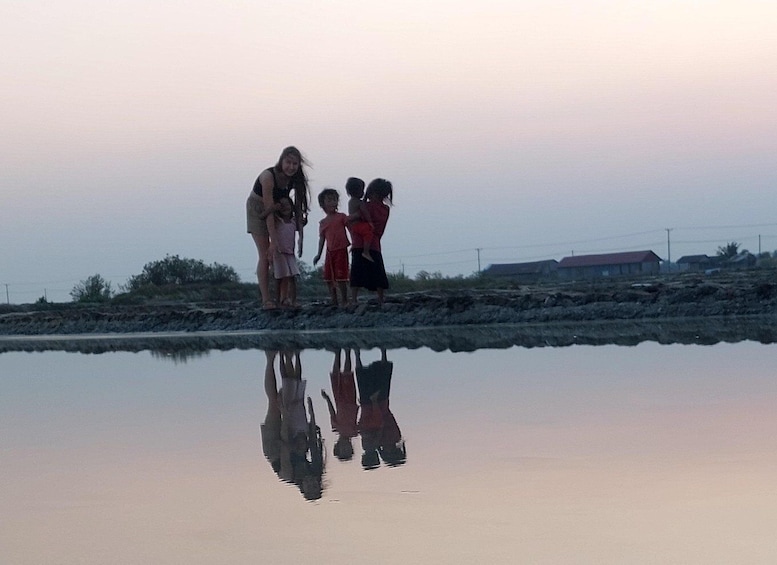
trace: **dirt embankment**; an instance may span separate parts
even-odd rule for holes
[[[27,307],[0,315],[0,336],[16,336],[13,341],[19,343],[21,336],[193,332],[255,332],[263,329],[292,342],[295,332],[314,330],[346,330],[344,335],[358,331],[362,337],[377,330],[386,340],[388,327],[396,337],[398,330],[446,328],[450,337],[435,345],[431,332],[414,332],[416,338],[395,338],[409,346],[451,347],[450,343],[478,333],[474,327],[498,324],[522,326],[519,332],[490,332],[480,342],[525,345],[580,343],[581,339],[607,343],[622,340],[639,343],[641,335],[657,341],[707,342],[751,339],[771,343],[777,327],[777,285],[770,271],[749,271],[709,277],[687,275],[664,279],[629,281],[624,280],[527,286],[516,290],[489,290],[443,291],[390,295],[382,310],[372,301],[354,310],[341,310],[322,303],[307,304],[300,310],[261,311],[256,302],[233,302],[210,304],[181,303],[134,306],[98,305],[64,305],[58,308],[37,310]],[[458,348],[477,348],[477,339]],[[665,332],[668,327],[673,327],[673,338]],[[506,341],[499,338],[508,334],[513,336]],[[319,339],[323,348],[331,344]],[[309,334],[304,341],[309,344],[312,338]]]

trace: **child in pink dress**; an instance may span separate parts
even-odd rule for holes
[[[282,307],[298,308],[297,299],[296,278],[300,273],[294,253],[296,234],[299,233],[299,256],[302,257],[303,247],[302,233],[299,229],[299,224],[295,221],[293,203],[289,197],[282,197],[279,201],[276,216],[276,251],[273,258],[273,271],[277,287],[277,293]]]

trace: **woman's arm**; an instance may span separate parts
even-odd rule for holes
[[[271,171],[266,170],[261,173],[259,178],[262,188],[262,196],[271,246],[274,246],[274,242],[277,237],[274,213],[275,204],[273,198],[274,183]]]

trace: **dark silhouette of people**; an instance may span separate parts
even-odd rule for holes
[[[362,363],[360,351],[355,349],[356,377],[358,386],[360,411],[358,422],[358,431],[361,437],[363,454],[361,458],[363,469],[370,470],[379,467],[381,462],[392,467],[404,464],[407,458],[405,443],[401,431],[389,406],[390,389],[393,370],[393,363],[387,360],[386,348],[381,348],[381,358],[366,366]]]
[[[351,349],[345,349],[345,359],[343,363],[343,350],[338,348],[334,354],[334,359],[330,377],[333,399],[322,388],[321,393],[327,404],[329,411],[332,431],[337,433],[338,437],[333,448],[333,454],[341,461],[352,460],[354,451],[352,440],[357,434],[357,421],[358,409],[355,384],[351,358]]]
[[[266,353],[266,363],[264,381],[265,390],[268,400],[268,408],[264,423],[261,426],[261,435],[264,454],[281,480],[296,485],[307,500],[321,499],[323,491],[323,478],[324,466],[323,445],[319,428],[316,423],[311,400],[308,398],[306,413],[305,396],[306,381],[300,377],[302,370],[299,351],[279,351],[269,350]],[[277,379],[275,367],[275,359],[279,358],[279,370],[281,377],[281,388],[277,389]]]

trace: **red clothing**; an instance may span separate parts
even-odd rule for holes
[[[328,215],[320,221],[319,230],[319,235],[325,239],[328,252],[343,249],[347,249],[350,244],[346,233],[347,217],[344,213],[337,212]]]
[[[349,281],[350,277],[348,259],[348,253],[347,248],[342,248],[331,251],[327,248],[323,270],[323,280],[328,282],[331,281],[338,282]]]
[[[362,221],[353,222],[348,225],[349,230],[351,234],[352,239],[355,241],[357,237],[364,241],[369,241],[371,242],[374,236],[373,234],[373,230],[369,223]]]
[[[390,210],[389,206],[381,202],[371,200],[366,203],[368,211],[373,224],[373,238],[369,248],[378,251],[382,251],[380,240],[385,230],[386,225],[389,218]],[[364,243],[363,238],[357,232],[352,232],[353,248],[364,248]]]
[[[356,389],[354,379],[354,374],[351,370],[347,372],[334,372],[330,373],[330,377],[336,410],[335,414],[330,414],[330,418],[333,431],[337,431],[341,436],[348,437],[355,437],[357,434],[357,422],[358,406],[356,400]]]

